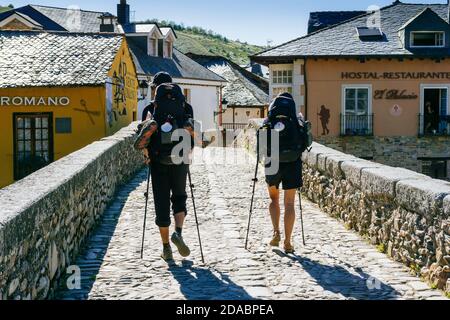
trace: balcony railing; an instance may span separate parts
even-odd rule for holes
[[[450,115],[443,115],[436,117],[432,117],[425,115],[419,114],[419,136],[450,136]]]
[[[223,123],[222,126],[224,129],[231,130],[241,130],[246,128],[248,124],[249,123]]]
[[[365,115],[341,114],[341,135],[346,136],[373,136],[373,122],[374,116],[373,114]]]

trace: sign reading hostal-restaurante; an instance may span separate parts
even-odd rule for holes
[[[367,80],[450,80],[450,72],[380,72],[341,72],[341,79],[346,80],[358,80],[362,79]]]
[[[0,106],[66,106],[70,104],[70,99],[67,97],[22,97],[18,96],[14,97],[8,97],[0,96]]]

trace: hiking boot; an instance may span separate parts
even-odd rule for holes
[[[188,257],[190,254],[191,253],[189,248],[185,243],[183,237],[176,232],[174,232],[171,238],[171,240],[176,246],[179,252],[182,257]]]
[[[286,244],[285,242],[284,247],[284,249],[286,254],[291,254],[295,253],[295,250],[293,245],[291,244]]]
[[[275,231],[272,239],[270,243],[271,246],[275,247],[279,247],[281,240],[281,235],[279,231]]]
[[[163,247],[163,253],[161,254],[161,258],[165,260],[166,262],[173,261],[173,255],[172,250],[170,246],[170,245]]]

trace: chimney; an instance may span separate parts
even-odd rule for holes
[[[100,27],[100,32],[115,32],[115,27],[117,18],[111,14],[109,13],[104,13],[98,18],[101,20]]]
[[[124,25],[126,25],[130,23],[130,7],[127,3],[126,0],[120,0],[120,4],[117,5],[117,15],[119,24]]]

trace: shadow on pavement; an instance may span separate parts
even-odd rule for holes
[[[213,269],[207,269],[194,267],[192,261],[184,260],[181,266],[174,264],[169,264],[169,270],[172,274],[174,278],[180,285],[180,290],[181,292],[187,300],[254,300],[254,298],[248,294],[244,288],[236,284],[226,275]]]
[[[88,298],[104,260],[107,251],[115,231],[120,216],[129,196],[147,179],[147,169],[143,169],[135,174],[130,180],[119,187],[114,196],[113,200],[108,206],[94,229],[82,248],[74,263],[77,266],[81,269],[81,289],[68,290],[66,283],[66,275],[59,280],[57,289],[50,298],[57,300],[86,300]],[[141,201],[145,201],[144,194]]]
[[[293,261],[300,264],[305,271],[325,290],[338,294],[342,294],[345,298],[363,300],[381,300],[394,299],[396,296],[400,297],[400,293],[390,286],[382,282],[369,274],[366,273],[359,268],[352,268],[352,272],[345,268],[339,265],[325,265],[307,258],[292,254],[287,254],[278,249],[272,251],[281,257],[287,257]]]

